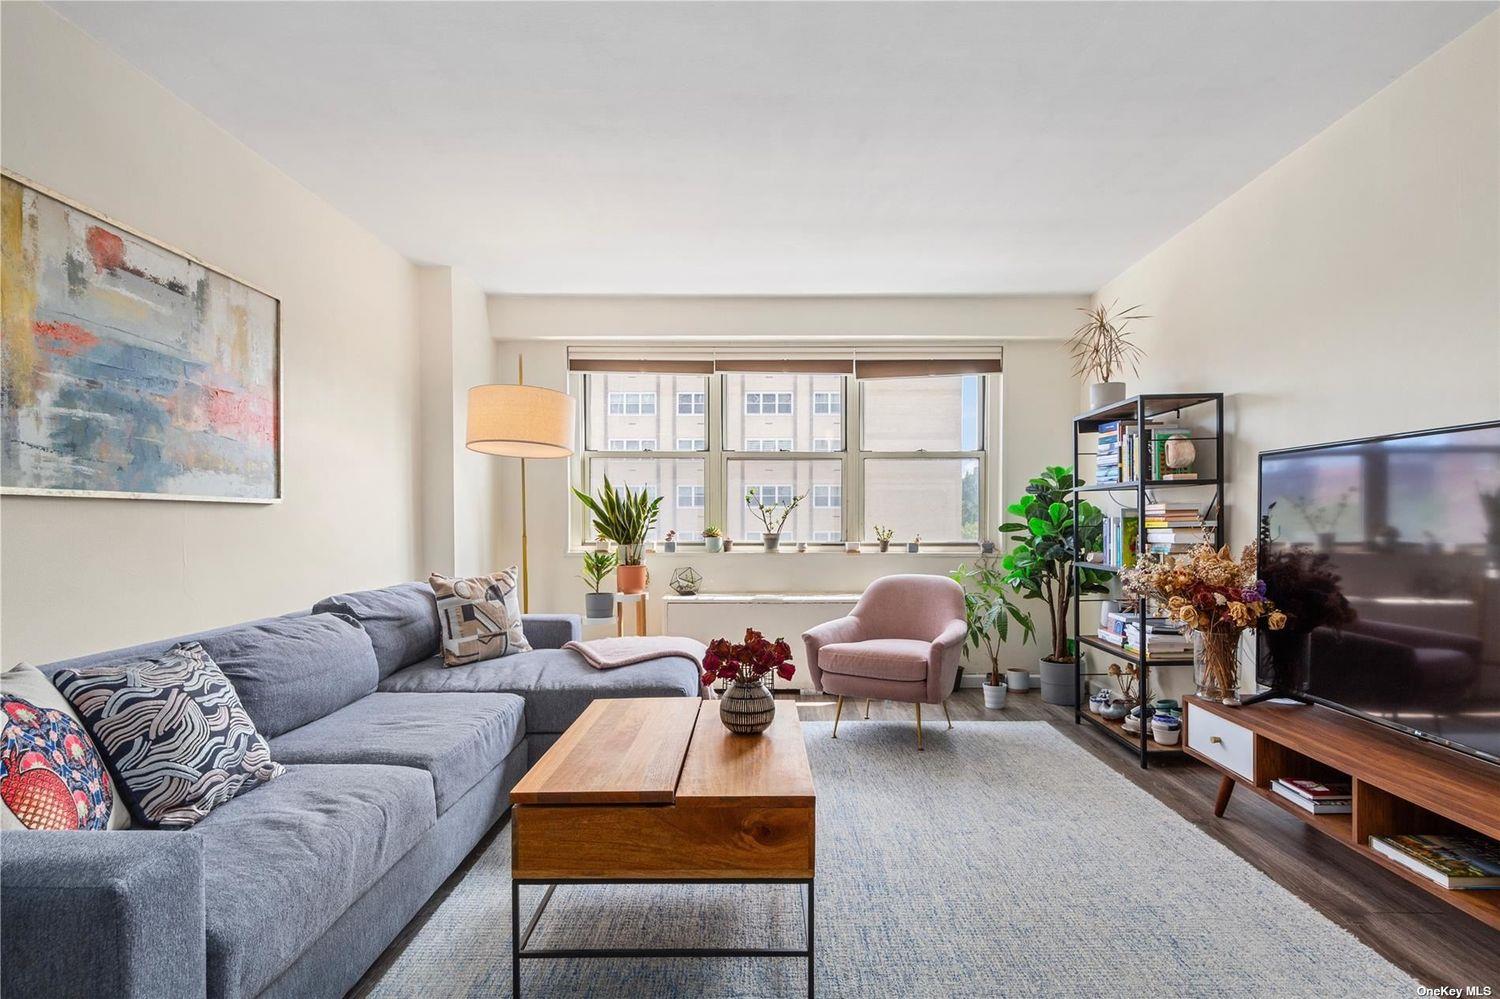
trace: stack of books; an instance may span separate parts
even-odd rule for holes
[[[1122,421],[1111,421],[1100,426],[1096,447],[1096,479],[1099,484],[1110,484],[1122,481],[1120,475],[1120,449]]]
[[[1142,428],[1133,419],[1104,422],[1099,428],[1096,446],[1096,478],[1099,485],[1136,481],[1142,477],[1157,480],[1197,479],[1197,473],[1188,471],[1173,471],[1164,464],[1165,441],[1171,436],[1192,433],[1186,427],[1170,426],[1159,420],[1148,420]]]
[[[1454,835],[1402,835],[1382,837],[1370,836],[1369,844],[1372,849],[1393,861],[1449,889],[1462,890],[1500,888],[1500,843],[1478,834],[1458,834]]]
[[[1112,612],[1102,620],[1097,633],[1100,639],[1133,654],[1137,654],[1144,648],[1148,659],[1155,657],[1179,657],[1191,651],[1191,642],[1179,624],[1166,617],[1146,617],[1143,628],[1139,615],[1122,612]]]
[[[1104,563],[1111,566],[1131,567],[1135,565],[1139,549],[1140,533],[1139,529],[1140,521],[1133,513],[1123,513],[1105,517],[1101,525]]]
[[[1274,792],[1297,806],[1315,814],[1348,814],[1352,812],[1352,789],[1349,781],[1336,781],[1322,782],[1300,778],[1277,778],[1272,781],[1271,787]]]
[[[1211,533],[1217,525],[1217,520],[1207,519],[1205,510],[1192,504],[1150,503],[1144,508],[1147,550],[1154,554],[1180,554],[1188,552],[1195,546],[1203,542],[1206,530]]]

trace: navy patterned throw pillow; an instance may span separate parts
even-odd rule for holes
[[[133,814],[142,822],[165,827],[189,827],[205,817],[213,808],[286,771],[272,760],[266,741],[257,731],[230,682],[199,643],[181,644],[157,659],[58,672],[52,680],[78,713],[112,765]]]

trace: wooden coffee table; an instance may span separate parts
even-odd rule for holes
[[[815,792],[794,704],[778,701],[774,724],[761,736],[735,736],[722,726],[715,703],[686,698],[597,699],[512,790],[512,965],[514,996],[521,996],[521,959],[640,957],[762,957],[806,959],[808,996],[814,989]],[[527,945],[558,884],[692,884],[801,884],[806,927],[804,949],[704,948],[533,948]],[[547,885],[544,897],[521,928],[520,886]]]

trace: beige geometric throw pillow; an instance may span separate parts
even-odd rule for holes
[[[532,650],[523,632],[518,595],[518,570],[513,566],[501,572],[460,579],[452,579],[437,573],[431,574],[429,582],[436,596],[440,624],[442,653],[446,667],[458,666]]]

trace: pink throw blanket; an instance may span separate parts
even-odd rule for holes
[[[567,642],[564,648],[575,651],[591,666],[601,670],[618,668],[666,657],[682,657],[692,661],[701,677],[706,648],[702,643],[689,638],[658,636],[628,636]],[[711,688],[703,686],[700,681],[700,694],[707,699],[715,699]]]

